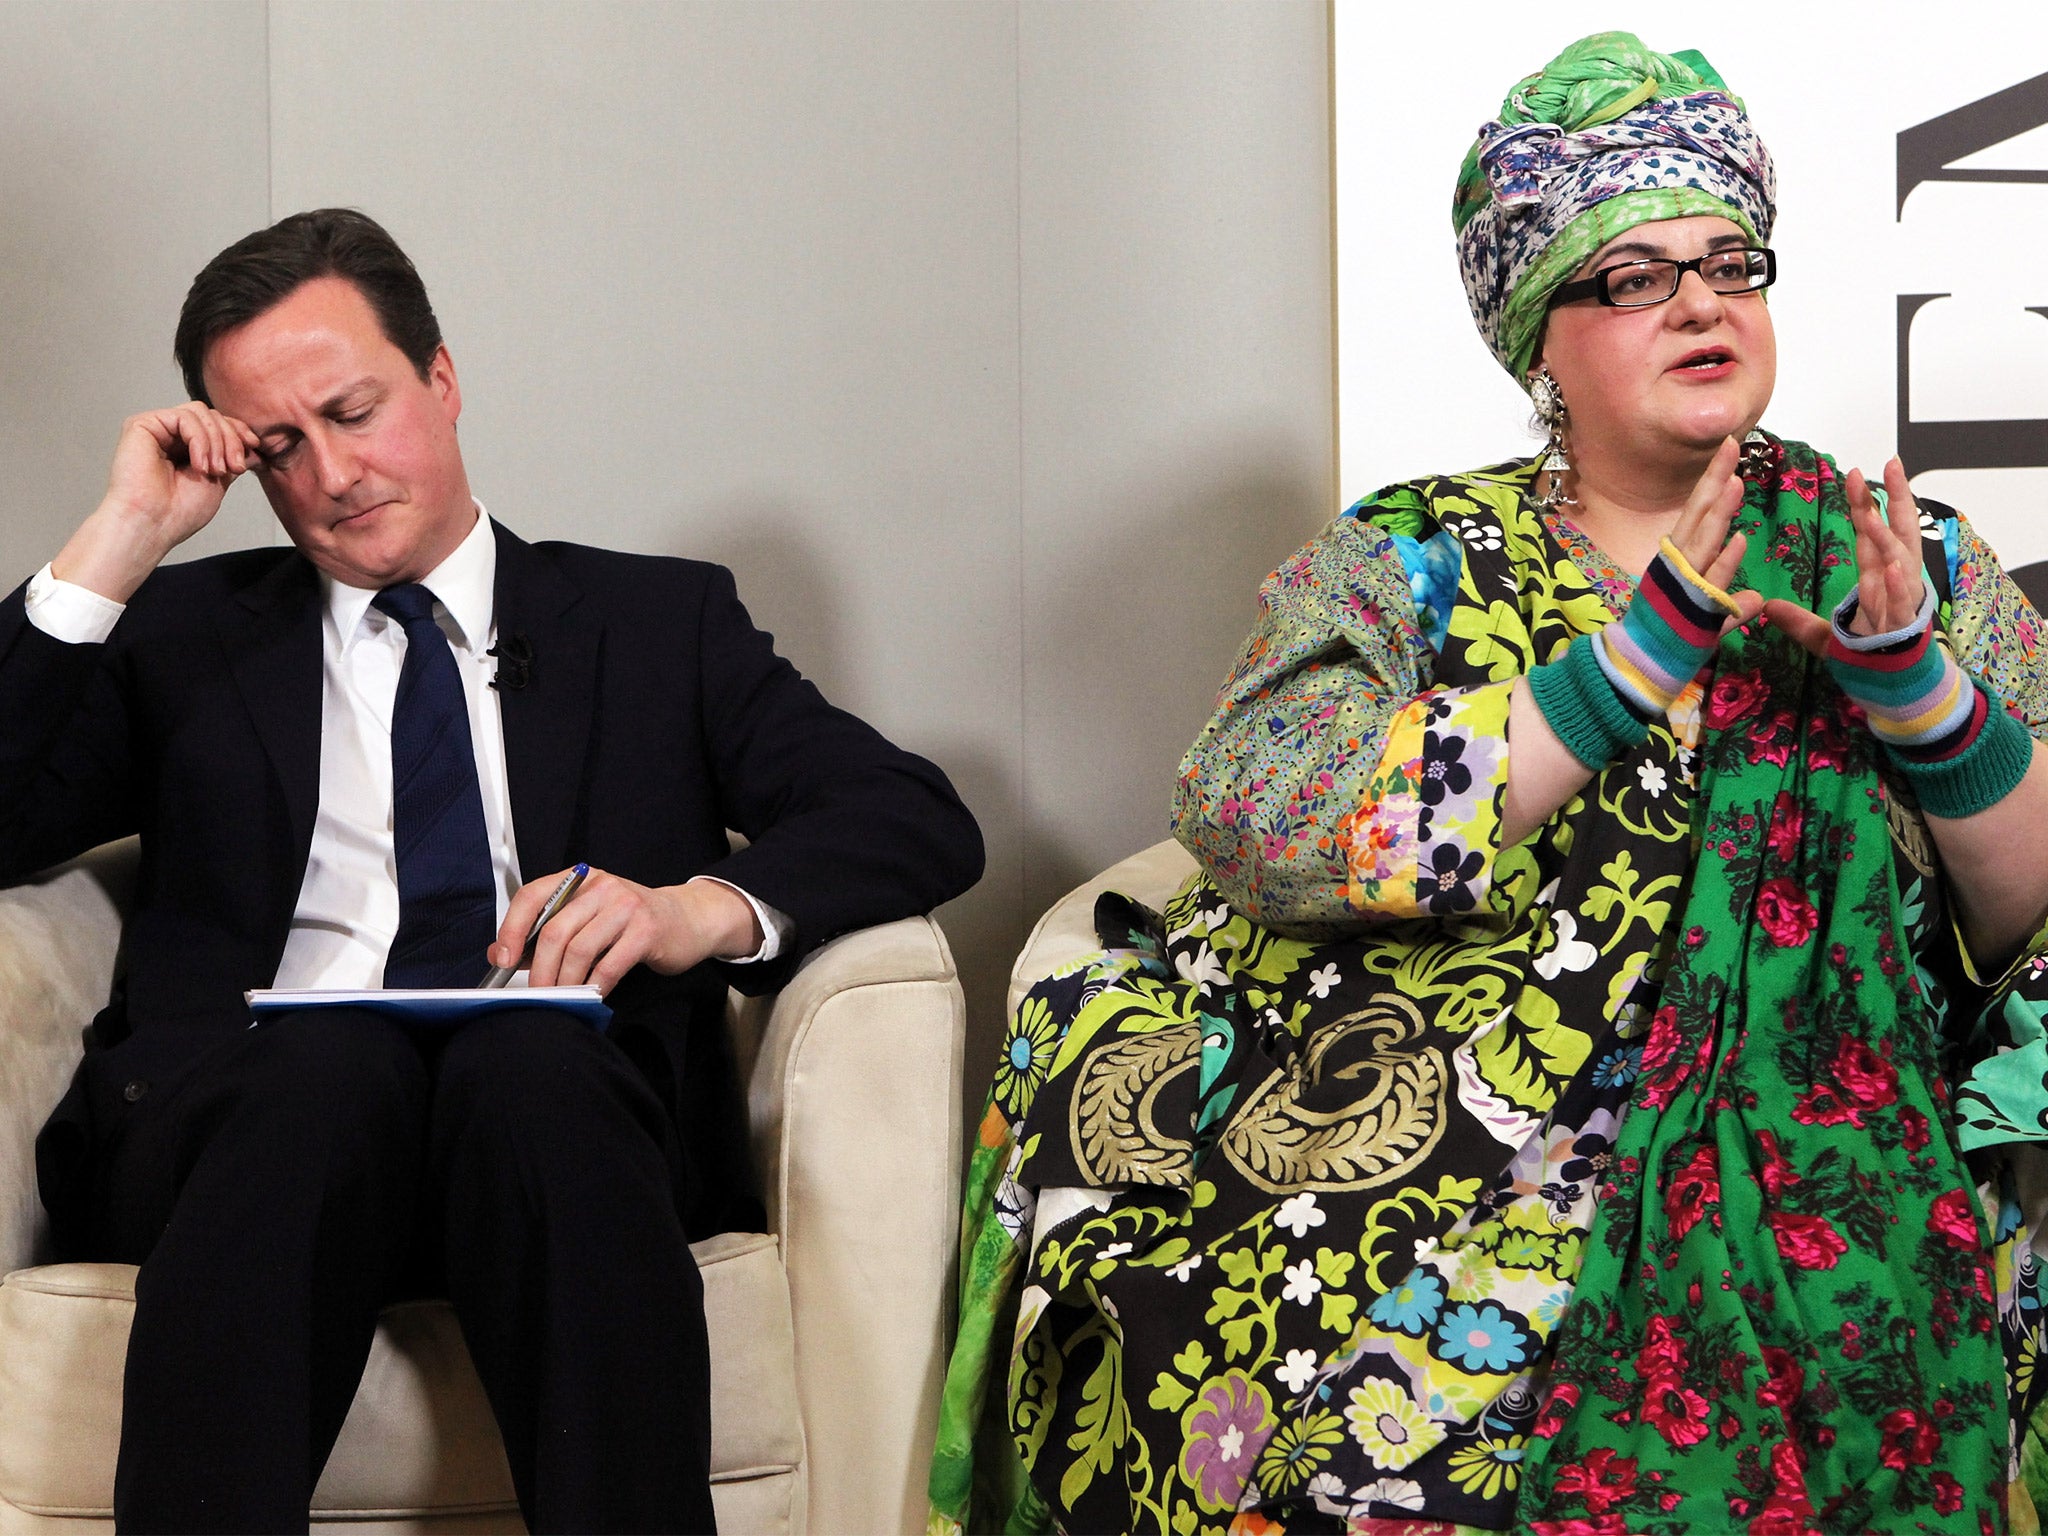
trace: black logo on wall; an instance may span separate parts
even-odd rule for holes
[[[1901,131],[1897,137],[1897,200],[1894,218],[1902,218],[1906,200],[1916,188],[1931,181],[2048,185],[2048,169],[1986,169],[1958,167],[1953,163],[2048,123],[2048,72]],[[1920,308],[1949,294],[1900,294],[1896,301],[1896,427],[1898,452],[1914,473],[1945,469],[2048,467],[2048,419],[1915,420],[1911,413],[1911,326]],[[2048,606],[2048,562],[2040,562],[2012,572],[2037,609]],[[2027,307],[2027,312],[2048,319],[2048,303]]]

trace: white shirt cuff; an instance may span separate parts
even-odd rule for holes
[[[48,563],[30,579],[25,594],[26,615],[35,627],[57,640],[71,644],[100,643],[106,641],[126,607],[87,588],[54,577]]]
[[[738,886],[714,876],[700,875],[690,881],[704,880],[721,885],[744,899],[753,910],[763,935],[762,943],[756,951],[746,956],[729,959],[726,963],[747,964],[764,962],[777,957],[793,934],[794,924],[792,919],[780,911],[766,905]]]

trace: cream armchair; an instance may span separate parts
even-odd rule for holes
[[[924,1484],[947,1345],[958,1192],[963,999],[949,950],[935,923],[915,918],[848,935],[820,949],[775,998],[734,1000],[731,1012],[772,1232],[726,1235],[697,1245],[712,1345],[714,1502],[726,1533],[912,1533],[924,1526]],[[80,1032],[108,993],[135,848],[115,844],[66,869],[0,894],[0,1269],[12,1270],[0,1284],[0,1535],[108,1530],[134,1269],[101,1263],[33,1266],[40,1226],[31,1152],[35,1132],[64,1089],[80,1050]],[[451,1313],[443,1302],[415,1302],[386,1310],[360,1391],[313,1501],[314,1526],[346,1521],[352,1534],[520,1530],[500,1440]]]

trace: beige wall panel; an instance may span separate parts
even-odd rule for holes
[[[360,205],[391,227],[427,277],[464,386],[463,434],[473,483],[491,511],[520,532],[730,563],[754,615],[827,693],[946,768],[982,822],[992,857],[984,885],[942,915],[978,997],[996,997],[1019,933],[1016,749],[1018,709],[1015,15],[1010,5],[334,4],[281,0],[271,8],[276,211],[335,203]]]
[[[259,0],[149,4],[14,1],[0,6],[0,328],[0,452],[9,494],[0,525],[0,590],[9,590],[51,557],[103,494],[111,451],[125,416],[184,398],[169,354],[178,306],[193,272],[227,239],[264,221],[267,212],[265,16]],[[182,556],[270,541],[272,524],[255,488],[243,486]]]
[[[1257,5],[1114,3],[1085,6],[1026,2],[1020,26],[1023,398],[1025,903],[1034,912],[1109,862],[1164,837],[1172,776],[1252,622],[1256,583],[1332,513],[1333,441],[1326,9],[1314,0],[1269,0]]]

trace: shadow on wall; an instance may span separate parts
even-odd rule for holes
[[[15,89],[24,59],[41,60],[60,75],[129,26],[126,19],[83,6],[76,17],[57,7],[0,8],[6,41],[15,52],[0,73],[0,128],[8,152],[0,167],[0,350],[7,394],[0,415],[0,461],[8,465],[9,505],[0,527],[0,593],[10,590],[53,556],[104,494],[110,457],[126,416],[185,398],[170,357],[173,326],[190,277],[217,247],[220,228],[239,234],[233,175],[246,150],[230,145],[194,186],[175,185],[187,166],[174,130],[146,147],[125,144],[120,124],[95,120],[96,104],[70,96],[53,114],[46,81],[28,93]],[[270,541],[274,528],[253,477],[232,487],[219,515],[170,557],[178,562]],[[143,35],[162,25],[161,17],[136,18]],[[129,100],[113,116],[152,109]],[[41,52],[61,38],[64,46],[55,60]],[[136,54],[113,61],[118,73]]]
[[[728,565],[756,624],[774,634],[778,652],[788,658],[831,700],[887,727],[878,710],[865,707],[856,680],[871,674],[877,658],[848,657],[844,638],[848,600],[843,577],[836,575],[815,545],[790,531],[802,525],[786,504],[721,504],[703,539],[688,537],[679,553]],[[960,971],[970,1021],[966,1076],[971,1084],[983,1071],[975,1020],[1000,1017],[1010,968],[1030,920],[1020,903],[1018,858],[1013,816],[1019,793],[1017,763],[1003,761],[988,739],[973,734],[977,721],[947,713],[943,730],[928,727],[902,744],[937,761],[980,822],[987,847],[987,870],[979,885],[936,912]],[[905,711],[930,719],[929,708]]]
[[[1253,623],[1258,583],[1328,520],[1329,477],[1300,444],[1266,440],[1231,442],[1132,474],[1110,494],[1062,512],[1066,527],[1080,531],[1028,552],[1024,622],[1026,659],[1021,904],[997,958],[977,953],[969,980],[963,1106],[969,1148],[1004,1033],[1009,969],[1030,930],[1047,908],[1106,867],[1169,836],[1168,807],[1178,761],[1202,727]]]
[[[975,888],[935,913],[948,936],[961,977],[967,1010],[963,1063],[963,1108],[970,1139],[1004,1024],[1004,1006],[1011,967],[1038,912],[1026,909],[1019,896],[1020,870],[1015,829],[982,816],[989,857],[988,872]],[[936,744],[935,753],[969,807],[1015,806],[1018,798],[1017,764],[1003,761],[985,745],[963,737]]]
[[[0,225],[0,271],[5,273],[5,304],[0,306],[0,356],[5,356],[9,386],[7,409],[0,413],[0,455],[10,467],[11,507],[0,533],[0,592],[9,591],[57,553],[71,529],[89,513],[105,485],[106,467],[122,418],[105,412],[104,389],[72,353],[105,340],[82,323],[78,264],[92,261],[95,214],[73,184],[76,177],[91,186],[119,185],[119,179],[97,154],[100,145],[28,120],[9,109],[0,118],[11,130],[8,165],[0,175],[8,215]],[[51,165],[67,166],[69,177],[54,180],[38,172]]]
[[[844,596],[841,586],[815,547],[788,532],[800,524],[797,511],[784,502],[724,502],[679,540],[670,553],[724,565],[733,571],[741,600],[757,626],[773,634],[778,653],[790,659],[833,702],[860,712],[850,699],[853,668],[844,663]]]
[[[938,913],[959,964],[968,1005],[962,1106],[970,1136],[1002,1035],[1009,970],[1030,929],[1046,908],[1101,869],[1169,835],[1168,804],[1178,761],[1204,724],[1255,618],[1257,585],[1330,517],[1327,460],[1307,438],[1213,434],[1203,451],[1137,462],[1116,485],[1027,528],[1023,622],[1024,704],[1021,757],[1010,754],[1015,723],[986,715],[949,720],[909,744],[939,761],[983,824],[990,862],[982,884]],[[684,553],[730,565],[758,623],[836,701],[861,711],[863,659],[844,655],[848,593],[814,546],[793,534],[789,507],[726,505],[680,540]]]
[[[1258,584],[1330,518],[1328,463],[1304,441],[1265,436],[1223,442],[1133,475],[1099,502],[1066,514],[1089,535],[1049,551],[1031,565],[1027,599],[1025,906],[1030,919],[1102,868],[1170,835],[1169,804],[1179,760],[1202,728],[1254,622]]]

